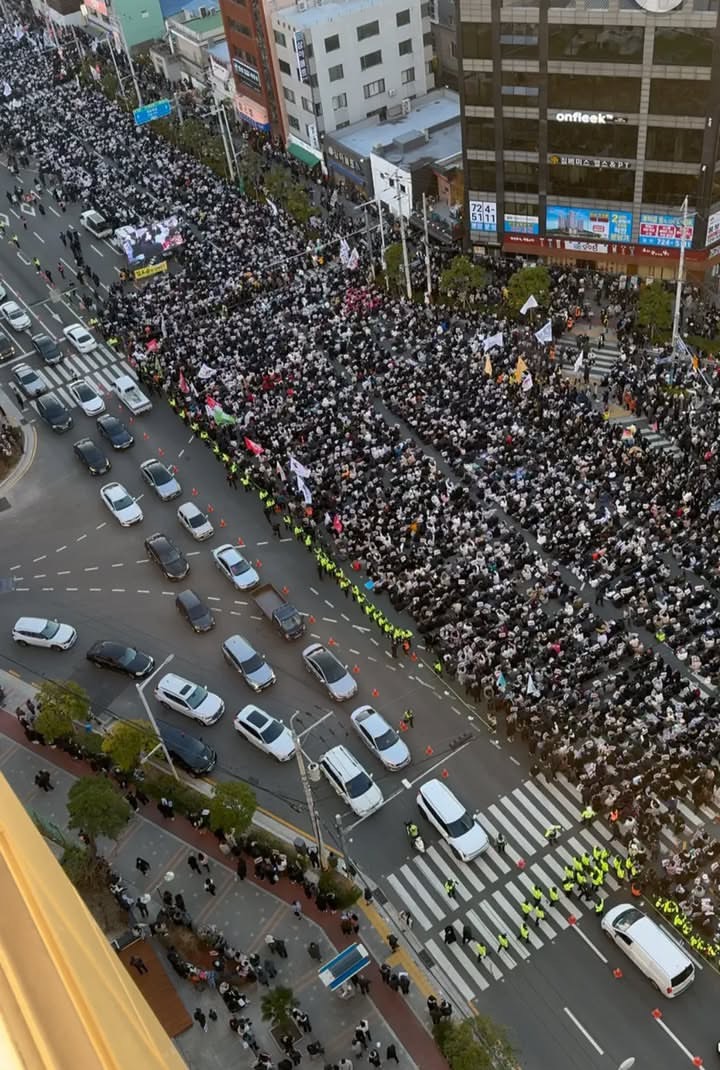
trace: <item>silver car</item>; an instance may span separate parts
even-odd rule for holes
[[[22,363],[15,366],[13,370],[13,378],[27,398],[34,399],[49,391],[49,385],[40,372],[36,371],[27,364]]]
[[[357,683],[348,670],[330,650],[318,643],[314,643],[309,646],[301,653],[307,669],[325,686],[332,698],[336,701],[342,701],[352,698],[357,692],[358,688]]]
[[[182,487],[171,471],[161,461],[150,459],[140,465],[141,474],[162,501],[169,501],[179,496],[182,491]]]
[[[228,543],[211,550],[217,568],[227,577],[236,589],[243,591],[250,590],[260,582],[259,574],[233,545]]]
[[[357,708],[351,715],[351,720],[355,729],[362,740],[388,770],[396,771],[410,764],[411,758],[409,749],[392,726],[370,704]]]
[[[222,645],[222,651],[226,661],[242,675],[248,685],[256,692],[262,691],[276,682],[276,677],[272,669],[265,660],[244,637],[236,634],[225,640]]]

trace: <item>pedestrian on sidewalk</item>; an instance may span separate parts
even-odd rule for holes
[[[169,799],[162,797],[157,804],[157,808],[165,820],[174,820],[174,808],[173,804]]]
[[[277,938],[275,940],[275,950],[279,957],[284,958],[288,958],[288,954],[286,944],[284,940],[285,939]]]
[[[310,958],[320,962],[322,957],[319,946],[315,941],[311,941],[307,948]]]
[[[143,806],[147,805],[150,801],[149,795],[145,794],[139,786],[135,786],[135,796],[140,804]]]
[[[236,878],[244,882],[247,872],[247,865],[246,861],[244,857],[240,856],[237,861],[236,870]]]
[[[363,975],[358,976],[358,985],[361,995],[369,995],[371,981]]]
[[[354,1032],[354,1040],[361,1045],[363,1052],[367,1047],[367,1039],[363,1030],[358,1026]]]
[[[412,929],[414,922],[414,920],[410,912],[402,909],[399,913],[399,919],[408,929]]]
[[[257,964],[254,968],[255,973],[256,977],[257,983],[265,987],[269,987],[269,979],[264,969],[261,965]]]
[[[143,959],[139,956],[131,956],[128,963],[135,968],[140,976],[141,975],[149,973],[149,969],[146,965]]]
[[[340,918],[340,925],[341,931],[343,935],[350,935],[352,932],[352,925],[349,914],[343,913]]]
[[[399,944],[399,940],[394,934],[390,933],[387,937],[387,941],[389,945],[391,952],[395,952],[398,948]]]
[[[193,1017],[196,1022],[200,1025],[204,1032],[208,1031],[207,1021],[206,1016],[202,1010],[199,1006],[195,1011]]]
[[[357,1059],[361,1059],[363,1057],[365,1045],[362,1042],[356,1035],[351,1043],[351,1047],[353,1054]]]
[[[34,781],[37,786],[47,793],[47,792],[55,789],[51,782],[51,773],[47,770],[39,770],[35,776]]]
[[[277,954],[277,946],[275,938],[270,934],[265,934],[264,940],[268,948],[272,954]]]
[[[453,1009],[451,1004],[445,999],[442,999],[439,1006],[439,1010],[442,1017],[446,1017],[447,1018],[451,1017]]]
[[[310,1020],[308,1015],[306,1012],[302,1012],[298,1019],[298,1024],[301,1029],[305,1034],[312,1032],[312,1028]]]
[[[204,880],[204,887],[207,892],[212,896],[216,896],[216,887],[214,881],[209,877]]]
[[[360,925],[359,919],[357,913],[351,913],[350,918],[351,926],[353,934],[356,935],[359,933]]]
[[[274,963],[271,959],[265,959],[263,963],[263,969],[267,977],[271,980],[275,979],[277,976],[277,970]]]
[[[389,985],[391,970],[387,963],[382,963],[380,967],[380,971],[382,982],[387,985]]]
[[[206,854],[201,851],[197,851],[197,860],[200,867],[204,868],[207,873],[210,873],[210,867],[209,860]]]
[[[371,1049],[368,1055],[368,1060],[371,1066],[376,1067],[381,1067],[381,1062],[380,1055],[376,1049]]]
[[[399,1060],[396,1048],[394,1043],[389,1043],[386,1048],[386,1061],[394,1060],[395,1062],[399,1064]]]
[[[408,995],[410,990],[410,981],[409,974],[404,970],[399,970],[398,976],[399,986],[401,991],[404,995]]]
[[[175,895],[175,905],[176,909],[182,911],[183,913],[187,913],[187,910],[183,895],[180,892]]]
[[[140,913],[141,917],[146,918],[150,915],[145,901],[143,896],[139,896],[135,901],[135,907]]]
[[[367,1042],[371,1042],[372,1038],[369,1024],[368,1020],[363,1018],[359,1021],[358,1027],[363,1033]]]
[[[389,985],[391,988],[391,990],[396,992],[399,991],[399,978],[397,972],[392,972],[389,979]]]
[[[200,875],[201,873],[200,864],[199,866],[198,860],[195,854],[190,854],[187,859],[187,862],[192,872]]]
[[[136,859],[135,868],[144,876],[146,876],[150,869],[150,864],[146,860],[139,856]]]
[[[302,906],[301,901],[296,899],[292,904],[293,909],[296,919],[302,919],[303,910]]]
[[[138,801],[136,797],[132,792],[128,792],[125,796],[126,800],[132,809],[134,813],[137,813],[139,809],[139,805]]]
[[[338,1070],[354,1070],[352,1061],[348,1057],[344,1057],[339,1060],[338,1066]]]

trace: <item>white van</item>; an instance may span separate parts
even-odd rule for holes
[[[606,936],[614,941],[647,977],[658,990],[668,998],[674,998],[687,988],[695,980],[695,969],[692,962],[677,943],[672,939],[652,920],[631,904],[620,904],[607,912],[602,918],[601,924]]]
[[[384,798],[379,787],[373,782],[372,778],[348,750],[341,744],[324,753],[320,760],[320,768],[334,789],[358,816],[364,817],[383,806]]]
[[[487,833],[450,790],[442,780],[431,779],[420,786],[416,799],[417,805],[423,814],[447,841],[457,857],[466,862],[470,861],[486,850],[490,844]]]

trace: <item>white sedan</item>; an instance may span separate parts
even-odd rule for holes
[[[128,527],[143,520],[143,513],[136,501],[120,483],[109,483],[101,488],[100,493],[105,504],[114,516],[123,527]]]
[[[211,551],[217,568],[227,577],[236,589],[243,591],[249,590],[256,586],[260,581],[259,575],[234,545],[227,543]]]
[[[178,520],[188,533],[197,541],[203,541],[214,534],[214,528],[206,515],[193,502],[186,502],[179,507],[177,511]]]
[[[403,768],[410,763],[411,757],[409,749],[393,727],[372,706],[366,705],[358,708],[351,714],[351,720],[356,731],[365,744],[388,770],[395,771]]]
[[[87,416],[96,416],[105,412],[105,404],[102,398],[91,384],[84,378],[80,378],[68,384],[68,389],[71,395],[77,404]]]
[[[234,719],[234,728],[256,747],[279,761],[284,762],[290,760],[294,755],[295,751],[292,735],[285,725],[256,706],[250,704],[241,709]]]
[[[82,354],[90,352],[97,348],[98,342],[85,326],[79,323],[74,323],[64,328],[64,335],[77,351]]]
[[[73,646],[77,639],[77,633],[74,627],[57,621],[42,618],[22,617],[16,621],[12,631],[12,637],[20,646],[36,646],[48,648],[54,650],[66,650]]]
[[[22,331],[30,328],[31,324],[30,318],[27,314],[16,302],[11,300],[3,303],[0,307],[0,313],[7,323],[16,331]]]
[[[160,679],[154,691],[155,697],[162,706],[174,710],[206,725],[211,725],[217,722],[223,714],[225,707],[223,700],[205,687],[194,683],[176,674],[168,673]]]

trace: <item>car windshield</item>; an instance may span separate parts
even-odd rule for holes
[[[41,637],[45,639],[52,639],[58,631],[60,626],[56,621],[47,621],[44,627],[40,633]]]
[[[249,673],[254,672],[261,668],[264,664],[263,658],[259,654],[255,653],[251,657],[242,663],[242,668],[245,673]]]
[[[347,793],[350,798],[358,798],[367,792],[372,786],[372,782],[368,774],[363,771],[355,775],[352,779],[347,782],[346,787]]]
[[[193,528],[197,528],[202,526],[207,523],[207,518],[203,514],[199,513],[189,517],[188,520],[189,525]]]
[[[208,692],[206,688],[196,685],[192,692],[189,695],[185,696],[185,700],[191,709],[197,709],[205,700],[207,698]]]
[[[375,737],[375,743],[379,752],[390,748],[397,742],[398,738],[397,734],[393,729],[389,728],[381,734]]]
[[[123,497],[114,500],[113,505],[114,509],[118,511],[122,509],[126,509],[134,504],[134,500],[126,493]]]
[[[328,653],[324,652],[321,654],[316,655],[316,661],[323,673],[328,683],[335,683],[342,679],[346,674],[344,666]]]
[[[21,372],[18,372],[17,376],[20,382],[25,383],[32,382],[37,379],[37,375],[32,369],[28,369]]]
[[[617,930],[624,931],[628,929],[637,922],[643,919],[644,916],[641,911],[633,907],[630,907],[618,915],[613,921],[613,925]]]
[[[472,830],[476,823],[466,810],[458,819],[447,824],[447,830],[449,835],[454,838],[459,837]]]
[[[283,733],[283,725],[279,722],[274,720],[269,722],[266,728],[261,733],[263,741],[268,744],[273,742]]]
[[[120,665],[127,667],[132,664],[136,657],[137,653],[134,648],[127,647],[129,648],[123,648],[117,656],[117,660]]]
[[[87,384],[83,383],[78,385],[77,392],[81,400],[86,401],[93,399],[95,397],[95,393]]]
[[[248,571],[250,566],[242,557],[236,560],[226,561],[231,572],[234,576],[240,575]]]
[[[161,467],[154,467],[151,471],[154,480],[157,485],[162,485],[170,481],[172,478],[171,474],[165,469]]]

